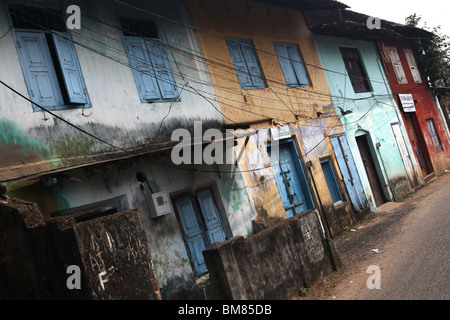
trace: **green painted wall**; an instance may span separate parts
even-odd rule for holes
[[[400,200],[412,190],[408,181],[405,168],[391,128],[392,123],[399,122],[402,130],[403,136],[407,137],[404,125],[400,116],[389,85],[384,73],[376,47],[372,42],[325,36],[315,35],[314,39],[319,55],[322,67],[326,69],[325,73],[337,114],[342,114],[340,109],[353,112],[340,117],[366,193],[373,208],[375,205],[369,183],[359,151],[355,137],[361,134],[367,134],[383,190],[387,200],[396,201]],[[367,93],[355,93],[348,76],[339,47],[346,47],[357,48],[368,76],[372,91]],[[413,154],[408,139],[405,139],[409,154]],[[417,163],[412,159],[415,171],[418,172]]]

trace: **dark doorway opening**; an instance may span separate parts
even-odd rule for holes
[[[357,143],[364,166],[367,175],[374,199],[376,206],[378,206],[386,202],[386,200],[377,171],[373,157],[368,142],[367,135],[363,134],[365,135],[357,136],[356,139]]]

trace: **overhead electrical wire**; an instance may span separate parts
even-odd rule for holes
[[[336,96],[326,95],[332,97],[333,97],[337,99],[341,99],[362,100],[369,99],[372,97],[356,98],[351,98]],[[271,109],[279,111],[285,111],[284,109],[280,109],[266,106],[259,106],[254,104],[255,106],[260,107],[264,109]],[[310,98],[310,99],[315,101],[319,100],[318,97],[302,97],[302,100]],[[229,101],[237,102],[238,103],[242,103],[242,101],[235,100],[228,97],[227,97],[223,99],[225,99]],[[176,49],[178,49],[177,48],[170,46],[165,43],[163,44],[169,48],[169,50]],[[206,85],[212,85],[209,83],[204,82],[201,84]],[[261,97],[253,96],[251,97],[254,99],[258,99]],[[239,109],[245,112],[247,112],[247,110],[240,108]],[[203,92],[206,94],[212,94],[209,92]],[[239,95],[237,94],[242,95],[241,91],[240,92],[235,94]],[[224,98],[219,96],[218,96],[216,92],[216,96],[219,98]],[[97,20],[95,20],[101,23],[105,23],[104,22]],[[119,29],[121,28],[114,26],[113,26],[112,27]],[[124,55],[124,53],[120,51],[120,54]],[[235,73],[234,68],[232,68],[233,70],[233,74]],[[221,87],[217,85],[213,87]],[[195,81],[199,82],[195,78],[194,82]],[[178,63],[175,59],[174,61],[178,64]],[[265,97],[261,99],[265,99],[268,100]],[[100,43],[103,45],[108,46],[102,43]],[[56,13],[52,12],[50,13],[54,14]],[[196,71],[201,71],[197,69],[196,69]],[[290,95],[288,95],[288,98],[290,98]],[[77,33],[78,37],[80,34]],[[69,39],[67,40],[74,41],[70,39]],[[87,39],[89,40],[93,41],[91,39]],[[98,44],[98,41],[94,40],[93,40],[97,42]],[[127,55],[125,57],[128,59]],[[180,75],[183,77],[183,74]],[[108,24],[108,26],[112,26],[110,25]],[[230,88],[228,89],[232,89],[234,88]],[[201,89],[197,90],[201,91]],[[272,102],[276,102],[274,101],[272,100]],[[181,74],[181,69],[180,72]],[[316,93],[318,92],[313,92]],[[260,115],[263,116],[265,115]]]
[[[231,73],[229,74],[235,75],[235,70],[234,66],[227,61],[218,62],[204,57],[202,52],[197,52],[198,54],[194,55],[191,51],[196,51],[191,48],[187,48],[189,51],[184,50],[173,46],[167,43],[163,43],[166,47],[181,51],[192,56],[194,56],[199,59],[203,62],[208,61],[219,65],[227,69]],[[329,97],[334,97],[328,93],[310,90],[301,87],[297,87],[297,89],[315,94],[323,95]],[[95,18],[90,17],[88,18],[98,22],[121,31],[121,27],[106,23],[100,20]],[[322,68],[322,67],[309,64],[305,64],[316,68],[346,76],[348,74],[340,72]],[[264,78],[270,82],[280,85],[285,89],[286,84],[277,80],[270,79]],[[378,79],[368,78],[362,78],[375,82],[384,83],[383,80],[378,81]],[[345,97],[345,99],[356,100],[363,100],[367,98],[349,98]],[[294,62],[303,63],[302,61],[293,60],[288,57],[284,57]],[[95,30],[90,29],[90,31],[98,34],[103,35],[103,34]],[[236,89],[231,87],[227,88],[222,86],[215,86],[217,87],[224,88],[233,90]],[[262,51],[264,52],[276,56],[276,54],[266,51]],[[83,37],[83,35],[77,32],[71,32]],[[97,40],[89,39],[103,45],[108,46],[97,41]],[[230,81],[236,82],[235,77],[232,79],[227,79]],[[52,14],[56,14],[55,12],[47,11]],[[254,49],[258,51],[258,48],[251,47]],[[318,98],[310,98],[316,100]],[[191,67],[186,65],[185,65],[185,67]],[[136,36],[140,36],[138,33]],[[210,74],[212,72],[207,72]],[[222,37],[220,38],[227,39]]]
[[[113,148],[129,153],[133,153],[137,155],[141,155],[129,149],[125,149],[121,147],[116,146],[103,139],[98,137],[79,127],[64,119],[48,109],[37,104],[4,82],[0,80],[1,84],[28,101],[42,109],[44,111],[59,119],[70,126],[71,126],[83,133],[88,135],[93,138]],[[200,95],[204,98],[220,113],[225,117],[226,117],[211,101],[211,100],[220,104],[223,103],[216,99],[212,100],[207,98],[196,89],[189,85],[187,86],[194,90],[196,94]],[[368,114],[376,104],[375,102],[364,115],[354,122],[358,122]],[[342,97],[334,97],[334,98],[338,99],[351,100],[354,104],[354,101],[364,99],[354,99]],[[313,150],[325,140],[326,136],[314,147],[310,151],[303,155],[303,157]],[[346,126],[351,123],[347,123],[343,124],[338,124],[334,126],[329,132],[331,132],[337,126]],[[289,107],[275,92],[271,87],[273,92],[277,95],[278,99],[280,100],[288,107],[289,111],[293,112]],[[69,38],[66,39],[73,42],[73,43],[77,44],[86,48],[87,47]],[[105,55],[95,51],[95,49],[87,48],[101,55],[111,59],[111,57]],[[12,27],[10,27],[6,33],[1,37],[3,37],[9,32]],[[186,83],[180,92],[180,96],[186,85]],[[238,109],[246,112],[250,111],[239,108]],[[321,68],[322,70],[333,72],[333,71]],[[262,114],[254,113],[260,116],[267,116]],[[180,75],[183,77],[183,74],[179,68]],[[183,169],[177,166],[173,166],[178,169]],[[255,169],[250,170],[244,170],[247,171],[255,171]],[[374,96],[371,96],[367,98],[368,100]],[[177,62],[174,56],[173,57],[174,61]],[[205,61],[203,57],[200,57],[203,61]],[[170,107],[168,112],[167,117],[170,112]],[[214,170],[210,172],[217,172],[217,170]],[[129,64],[126,66],[132,68]],[[243,173],[245,171],[239,170]],[[231,122],[232,120],[227,117]],[[121,1],[115,1],[121,3]],[[313,92],[313,93],[317,94],[317,92]],[[334,96],[329,95],[328,96],[332,97]],[[193,171],[198,171],[197,169]],[[115,62],[122,63],[117,61]],[[174,48],[178,50],[180,49]],[[260,170],[264,168],[258,169]],[[229,68],[229,66],[226,67]]]

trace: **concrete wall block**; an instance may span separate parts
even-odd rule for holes
[[[151,260],[151,254],[138,210],[131,210],[78,223],[74,217],[64,216],[44,221],[38,207],[32,203],[4,198],[0,200],[0,298],[5,299],[137,299],[155,300],[161,299]],[[81,289],[71,289],[67,288],[67,281],[71,274],[66,267],[73,265],[79,267]]]
[[[309,212],[292,217],[277,225],[260,232],[244,240],[242,237],[233,238],[225,242],[214,244],[204,251],[205,261],[210,272],[211,292],[218,294],[210,296],[216,299],[285,299],[295,295],[301,287],[309,287],[321,278],[335,270],[337,253],[330,250],[328,240],[324,237],[319,217],[316,211],[307,211]]]

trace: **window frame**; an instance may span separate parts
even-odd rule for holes
[[[171,199],[178,224],[186,250],[195,278],[199,278],[209,273],[209,271],[201,272],[196,268],[193,256],[188,241],[177,205],[177,201],[185,198],[189,199],[193,209],[198,226],[201,232],[201,237],[206,248],[214,243],[209,238],[207,233],[208,231],[205,221],[205,214],[202,210],[197,197],[198,193],[206,191],[209,191],[210,194],[217,211],[217,215],[225,240],[229,238],[226,230],[225,221],[212,186],[201,188],[195,191],[195,195],[189,192],[185,192],[172,197]]]
[[[397,80],[398,84],[407,84],[408,82],[405,71],[403,67],[401,59],[398,51],[396,47],[394,46],[387,46],[386,49],[388,51],[388,55]],[[394,63],[393,58],[398,58],[398,62]],[[391,52],[393,53],[394,57],[392,55],[391,57]]]
[[[336,176],[336,172],[333,165],[331,161],[331,159],[326,158],[320,160],[321,167],[328,187],[333,204],[336,204],[343,201],[343,198],[342,193],[339,187],[338,180]],[[327,166],[329,170],[329,175],[325,174],[324,166]],[[337,195],[338,195],[338,199],[332,199]],[[327,175],[331,179],[331,180],[327,179]]]
[[[423,83],[422,76],[418,66],[417,61],[415,57],[414,52],[411,48],[404,48],[404,52],[408,66],[409,66],[413,80],[416,83]],[[407,53],[409,52],[410,54]]]
[[[343,46],[339,48],[341,56],[344,63],[345,68],[347,72],[346,76],[348,76],[352,85],[353,90],[356,94],[361,93],[368,93],[373,92],[373,89],[369,79],[367,71],[359,49],[354,47],[347,47]],[[359,71],[360,71],[361,75],[356,76],[354,75],[350,75],[348,64],[350,60],[354,61],[357,63]],[[355,58],[344,57],[344,50],[350,50],[354,51],[357,55],[357,59]],[[361,90],[355,86],[358,84],[360,86],[362,82],[365,88]]]
[[[291,87],[311,87],[311,82],[303,57],[302,53],[298,45],[288,43],[274,42],[273,45],[284,77],[287,85]],[[295,49],[299,57],[298,61],[291,57],[289,51],[286,50],[289,48]],[[279,51],[278,51],[277,47],[285,48],[288,55],[287,57],[281,56]],[[290,81],[287,75],[287,71],[292,72],[295,76],[295,81]],[[284,69],[287,67],[284,63],[283,64],[281,59],[289,62],[288,66],[292,70],[288,70]],[[301,78],[305,78],[306,83],[301,83]],[[294,63],[298,63],[300,66],[295,67]],[[298,73],[303,73],[303,77]],[[302,68],[301,72],[298,68]]]
[[[121,15],[117,16],[117,22],[120,28],[124,49],[128,59],[137,91],[142,103],[174,102],[180,102],[180,97],[177,82],[176,82],[167,52],[165,49],[166,44],[163,40],[159,31],[161,28],[155,19],[149,19],[148,17]],[[164,54],[161,55],[162,59],[169,67],[164,69],[168,72],[168,77],[173,80],[173,84],[169,81],[168,83],[173,85],[173,95],[165,98],[159,81],[164,82],[164,80],[160,80],[155,74],[155,70],[157,68],[152,60],[151,51],[147,44],[160,42],[160,47],[164,49]],[[122,26],[121,19],[142,20],[146,20],[153,23],[158,34],[159,38],[125,35]],[[133,41],[133,40],[142,42],[145,47],[145,63],[148,67],[145,73],[140,71],[134,65],[138,62],[137,59],[130,59],[129,41]],[[150,80],[156,92],[157,96],[148,96],[145,92],[145,85],[150,83],[145,83],[140,78],[143,74],[153,79]]]
[[[430,119],[426,119],[426,121],[429,133],[433,143],[436,153],[440,153],[444,151],[442,143],[434,121],[434,118],[428,118]],[[430,128],[430,123],[433,126],[431,127]],[[434,135],[433,133],[434,131]]]
[[[83,71],[79,62],[78,52],[76,50],[72,35],[66,25],[67,15],[61,8],[53,4],[39,3],[32,3],[20,1],[7,1],[5,4],[5,10],[16,50],[19,62],[30,99],[32,103],[33,112],[39,112],[44,110],[36,105],[39,105],[50,111],[91,108],[92,106],[84,78]],[[54,105],[46,105],[33,98],[31,82],[29,78],[30,73],[27,69],[25,61],[24,62],[21,50],[18,45],[22,46],[22,42],[17,33],[22,34],[39,34],[44,35],[46,48],[49,52],[49,56],[58,88],[52,87],[62,97],[62,103]],[[59,16],[64,27],[64,31],[47,30],[48,29],[27,29],[14,26],[10,10],[10,6],[25,6],[31,9],[47,9],[58,12]],[[74,54],[73,61],[78,73],[80,88],[84,95],[86,102],[71,102],[71,95],[67,86],[67,76],[61,65],[60,56],[62,53],[55,42],[56,37],[60,37],[69,42],[71,52]]]
[[[236,75],[238,79],[239,84],[242,89],[247,90],[262,89],[267,88],[267,86],[261,65],[256,49],[252,40],[245,39],[227,38],[225,40]],[[232,51],[230,44],[237,45],[239,49],[239,53],[242,58],[242,63],[239,63],[234,57],[235,55]],[[251,53],[254,59],[254,63],[251,63],[246,59],[245,54],[243,49],[244,47],[248,48],[247,53]],[[258,67],[258,73],[252,73],[250,70],[249,64],[253,64],[253,65]],[[260,85],[254,81],[253,77],[262,79]],[[247,83],[244,79],[243,75],[249,78]],[[238,69],[244,64],[245,70]]]

